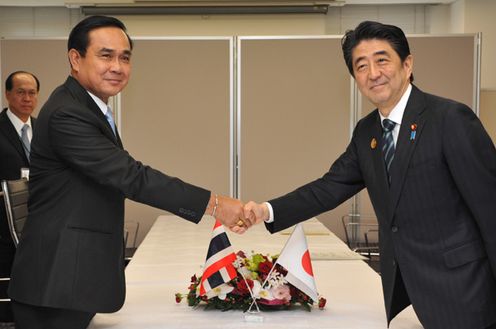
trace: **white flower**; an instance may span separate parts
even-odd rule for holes
[[[262,288],[261,283],[258,281],[253,281],[253,285],[254,283],[252,290],[254,297],[258,299],[261,298],[268,300],[270,300],[274,299],[274,298],[270,292],[269,290]]]
[[[244,267],[239,268],[238,271],[244,278],[251,278],[251,274],[252,272],[250,270],[243,266]]]
[[[273,270],[268,279],[268,288],[275,288],[285,284],[287,281],[283,275],[276,270]]]
[[[238,269],[242,268],[243,266],[244,268],[244,259],[238,256],[237,256],[236,260],[233,262],[233,266]]]
[[[258,298],[261,298],[267,300],[273,300],[274,298],[274,297],[270,291],[266,289],[261,289],[258,295]]]
[[[217,297],[222,300],[226,300],[227,294],[231,292],[231,291],[235,288],[231,286],[225,283],[224,283],[212,289],[206,293],[207,298],[210,299],[214,297]]]
[[[259,293],[261,289],[261,283],[259,281],[255,280],[254,282],[253,280],[253,287],[251,288],[252,290],[252,292],[255,297],[258,296]]]

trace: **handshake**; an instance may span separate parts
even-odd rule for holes
[[[231,231],[242,235],[248,228],[255,224],[258,224],[269,218],[269,210],[266,204],[258,204],[252,201],[244,204],[239,200],[224,196],[212,194],[205,213],[207,215],[211,215],[220,221],[224,226],[228,227]]]

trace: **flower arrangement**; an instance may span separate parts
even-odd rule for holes
[[[287,309],[296,304],[303,306],[306,310],[310,311],[314,302],[310,297],[296,288],[291,284],[285,280],[286,270],[277,263],[272,271],[271,270],[278,256],[263,255],[258,253],[254,253],[248,257],[244,252],[240,251],[236,254],[236,260],[232,263],[237,270],[237,275],[234,279],[215,288],[209,291],[204,296],[199,296],[199,288],[201,280],[201,276],[192,275],[188,294],[176,293],[175,297],[177,304],[181,302],[183,298],[187,299],[188,305],[192,307],[196,307],[200,304],[205,304],[207,309],[212,308],[223,310],[239,309],[245,311],[249,309],[252,302],[250,290],[257,299],[257,302],[260,308],[266,310]],[[325,298],[319,296],[318,305],[319,309],[324,309],[326,302]],[[264,287],[261,286],[267,281]]]

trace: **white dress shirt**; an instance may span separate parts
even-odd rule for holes
[[[407,103],[411,93],[412,87],[410,83],[405,92],[398,103],[396,105],[391,111],[388,117],[384,117],[379,111],[381,122],[381,126],[384,119],[388,119],[392,121],[396,124],[393,130],[393,134],[394,144],[396,148],[398,138],[402,120]]]
[[[91,92],[87,91],[89,95],[90,95],[97,105],[104,115],[106,116],[108,110],[109,112],[110,108],[103,100],[102,100],[93,94]]]
[[[26,124],[30,127],[27,129],[27,135],[30,142],[31,142],[32,136],[32,128],[31,117],[28,117],[28,121],[24,122],[20,119],[8,108],[6,113],[9,119],[12,123],[14,127],[20,138],[21,138],[22,134],[22,129],[25,124]]]

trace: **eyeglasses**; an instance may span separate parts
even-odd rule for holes
[[[28,96],[31,98],[37,97],[38,93],[37,91],[33,90],[29,90],[17,89],[19,90],[15,90],[15,92],[16,96],[20,97],[24,97]]]

